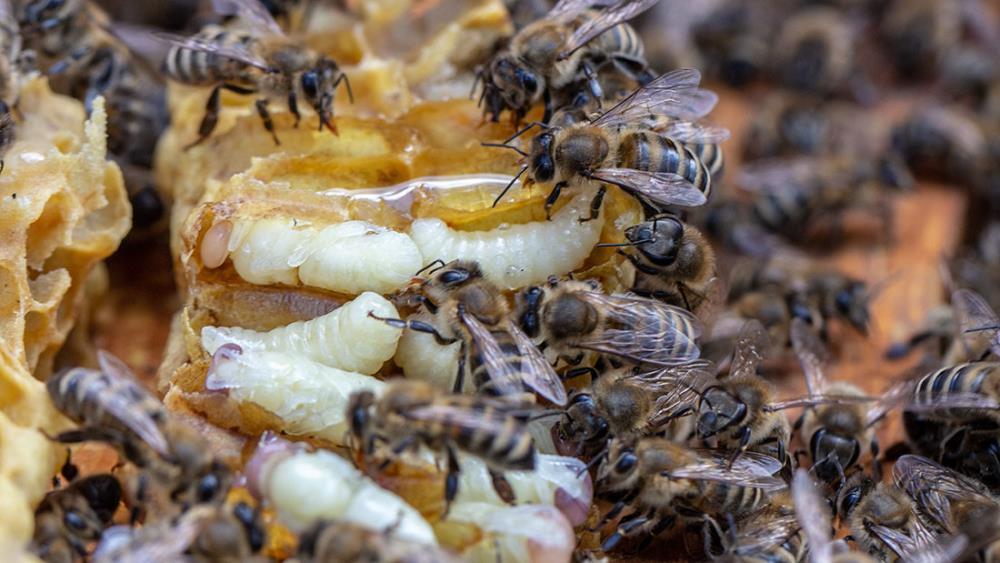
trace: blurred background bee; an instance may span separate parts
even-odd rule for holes
[[[97,541],[110,524],[122,498],[122,488],[117,478],[109,474],[97,474],[73,481],[65,487],[51,491],[43,498],[35,513],[35,528],[29,550],[44,561],[76,561],[88,556],[90,543]]]
[[[358,561],[370,561],[382,563],[456,563],[460,560],[441,548],[408,541],[394,537],[387,531],[377,531],[345,521],[321,521],[301,535],[295,560],[302,563],[348,563]]]
[[[597,10],[590,10],[592,3],[578,0],[560,0],[544,18],[527,25],[511,38],[509,44],[492,58],[478,75],[483,84],[480,103],[494,122],[504,110],[510,110],[518,123],[536,103],[543,101],[546,108],[541,122],[547,123],[555,110],[552,101],[555,92],[582,77],[590,94],[599,101],[604,96],[596,77],[601,66],[610,65],[640,82],[646,82],[653,78],[645,62],[642,42],[633,28],[624,22],[654,5],[657,0],[621,0]]]

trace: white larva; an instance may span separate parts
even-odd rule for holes
[[[425,381],[446,392],[452,392],[457,372],[461,342],[456,342],[442,346],[429,334],[413,330],[405,330],[399,340],[394,361],[403,371],[405,378]],[[413,319],[434,324],[433,317],[426,313],[418,313]],[[470,378],[464,378],[464,389],[471,390],[473,386]]]
[[[366,290],[381,293],[390,293],[406,283],[423,264],[422,255],[413,240],[405,234],[363,221],[350,221],[324,226],[315,226],[290,219],[255,219],[236,221],[227,245],[234,267],[242,279],[255,284],[301,284],[347,294],[358,294]]]
[[[266,501],[276,510],[281,520],[293,530],[301,531],[322,520],[338,519],[357,524],[379,532],[388,530],[394,537],[423,544],[436,545],[437,541],[430,525],[417,511],[396,495],[380,487],[362,474],[348,461],[329,451],[306,452],[285,441],[270,436],[265,437],[247,466],[248,482],[253,492]]]
[[[207,390],[226,391],[231,399],[240,402],[252,402],[281,418],[284,424],[283,430],[290,435],[302,435],[324,439],[340,446],[344,443],[348,428],[346,409],[351,393],[368,389],[380,395],[386,384],[372,376],[338,369],[290,354],[265,350],[243,349],[233,344],[227,344],[216,351],[205,384]]]
[[[472,563],[494,563],[499,560],[508,563],[560,563],[570,561],[576,544],[574,530],[563,514],[551,506],[539,505],[499,506],[495,504],[470,502],[452,504],[448,519],[453,522],[473,524],[483,532],[483,538],[465,550],[461,555]]]
[[[281,352],[346,371],[373,375],[394,355],[402,330],[370,317],[369,311],[381,317],[397,318],[399,313],[390,302],[376,293],[366,292],[332,312],[308,321],[299,321],[263,333],[238,327],[204,327],[201,333],[202,345],[210,355],[224,344],[236,344],[245,351],[254,350]]]
[[[500,227],[488,231],[466,232],[453,230],[441,220],[434,218],[418,219],[411,224],[410,235],[426,261],[439,259],[447,262],[457,259],[477,261],[488,279],[505,289],[514,289],[544,282],[551,275],[561,276],[581,266],[599,240],[604,221],[603,213],[596,219],[582,223],[579,219],[590,214],[589,206],[593,195],[591,191],[584,191],[556,213],[550,221],[539,221]]]
[[[576,458],[541,454],[537,458],[535,471],[507,471],[502,474],[510,485],[518,504],[534,504],[555,506],[575,526],[585,523],[593,497],[593,485],[584,463]],[[481,460],[472,456],[462,456],[459,480],[459,491],[455,502],[460,503],[472,502],[489,503],[501,506],[506,505],[494,489],[487,465]]]

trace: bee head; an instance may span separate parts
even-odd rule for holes
[[[669,266],[675,262],[680,248],[684,233],[684,225],[677,219],[669,216],[654,219],[628,228],[625,233],[626,237],[650,263],[662,266]]]
[[[834,306],[838,314],[848,321],[851,325],[862,333],[866,332],[870,316],[868,304],[868,294],[866,285],[862,282],[853,281],[835,292],[834,297]]]
[[[521,63],[509,53],[500,55],[494,60],[490,67],[492,82],[507,107],[522,114],[526,112],[534,102],[540,98],[544,85],[543,79]]]
[[[532,139],[532,144],[530,156],[530,165],[531,177],[537,182],[547,182],[552,180],[555,175],[555,168],[553,156],[553,148],[554,132],[550,130],[546,130]]]
[[[747,411],[746,404],[722,388],[715,385],[704,392],[699,407],[699,412],[697,424],[697,432],[699,437],[706,438],[717,434],[739,423],[746,417]]]
[[[602,491],[602,496],[610,500],[636,487],[640,478],[639,471],[638,457],[634,447],[630,444],[618,443],[614,439],[607,457],[601,465],[598,474],[596,489]]]
[[[343,81],[348,91],[348,95],[353,102],[353,97],[347,77],[341,72],[335,62],[325,57],[320,57],[314,66],[302,72],[299,77],[299,85],[304,99],[316,112],[320,118],[320,127],[326,126],[332,130],[333,102],[337,86]]]
[[[849,517],[859,502],[875,488],[875,484],[869,477],[862,477],[858,479],[850,480],[842,487],[842,491],[838,496],[835,508],[837,513],[841,518],[845,518]]]
[[[366,435],[371,421],[371,410],[375,403],[375,394],[366,390],[357,392],[351,395],[347,410],[350,422],[350,431],[352,436],[361,439]]]
[[[73,485],[81,495],[100,520],[106,523],[110,522],[122,498],[122,488],[117,478],[109,474],[99,474],[78,481]]]
[[[588,442],[607,438],[609,431],[607,422],[597,413],[594,398],[590,393],[580,392],[573,395],[563,417],[556,423],[556,429],[563,440],[578,442]]]

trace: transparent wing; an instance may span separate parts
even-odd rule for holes
[[[149,446],[160,455],[167,456],[170,450],[168,441],[151,413],[162,411],[162,404],[140,385],[131,369],[119,359],[106,351],[100,350],[98,354],[98,360],[101,371],[109,380],[109,388],[97,397],[105,411],[135,433]]]
[[[739,526],[736,545],[732,546],[729,551],[735,555],[742,556],[750,556],[764,552],[782,544],[799,531],[801,527],[793,514],[771,516],[764,515],[760,518],[748,517]]]
[[[269,33],[283,35],[282,29],[267,10],[261,0],[212,0],[213,9],[220,15],[238,17],[249,25],[251,29]]]
[[[556,405],[565,406],[568,401],[566,390],[559,376],[528,336],[514,323],[508,323],[508,329],[516,344],[521,355],[521,376],[523,383]]]
[[[719,144],[729,139],[730,135],[729,130],[723,127],[693,123],[688,121],[671,119],[665,123],[654,128],[655,131],[663,135],[688,144]]]
[[[917,504],[938,526],[952,534],[959,532],[951,517],[951,506],[953,502],[968,502],[979,503],[996,508],[998,503],[986,491],[981,483],[938,464],[926,458],[913,455],[904,455],[898,459],[893,468],[893,478],[897,486],[908,494]]]
[[[685,364],[663,368],[651,371],[634,371],[624,376],[622,380],[638,385],[655,395],[654,407],[648,418],[654,427],[660,425],[681,410],[697,401],[700,391],[706,387],[712,379],[710,362],[699,360]]]
[[[755,375],[757,368],[763,360],[764,356],[770,345],[767,332],[760,322],[754,319],[746,322],[741,329],[733,350],[733,359],[729,377],[736,378]]]
[[[797,518],[805,534],[809,550],[809,558],[812,563],[829,563],[832,559],[832,541],[831,537],[832,527],[829,508],[826,500],[822,495],[817,485],[807,471],[800,468],[795,473],[791,486],[793,502]]]
[[[632,18],[647,10],[658,2],[658,0],[622,0],[605,8],[593,17],[587,19],[575,30],[559,58],[565,58],[595,38],[611,28]]]
[[[696,360],[700,355],[700,350],[694,340],[700,335],[700,328],[692,315],[685,310],[651,299],[625,294],[606,295],[598,292],[581,292],[580,296],[607,314],[610,321],[617,328],[607,328],[594,337],[579,343],[580,347],[628,359],[640,363],[662,366],[675,366]]]
[[[704,194],[699,190],[687,179],[677,174],[665,172],[655,172],[643,171],[627,168],[602,168],[591,173],[591,178],[618,186],[627,191],[661,206],[674,206],[694,207],[703,205],[707,201]]]
[[[938,542],[933,534],[918,518],[910,518],[911,525],[906,533],[899,529],[872,523],[869,524],[869,531],[883,542],[898,555],[905,560],[916,554],[929,549]]]
[[[912,412],[920,412],[932,415],[934,411],[939,411],[945,409],[974,409],[993,410],[1000,409],[1000,404],[995,399],[988,396],[975,393],[951,392],[946,395],[940,396],[929,402],[915,399],[904,406],[904,410]]]
[[[809,395],[770,403],[766,405],[765,410],[770,411],[778,411],[791,408],[804,407],[813,407],[828,404],[853,404],[860,403],[877,402],[880,398],[861,395],[847,395],[821,394],[819,395]]]
[[[806,321],[800,318],[795,318],[792,322],[790,329],[790,336],[795,353],[803,370],[809,395],[821,394],[826,385],[823,372],[823,366],[828,356],[826,348],[821,341],[819,337]]]
[[[184,36],[156,30],[150,32],[153,37],[170,45],[201,52],[213,54],[243,63],[265,71],[272,71],[267,62],[246,48],[237,44],[223,45],[208,41],[196,36]]]
[[[576,15],[588,9],[606,7],[616,4],[616,0],[560,0],[550,11],[546,16],[546,19],[566,19]]]
[[[458,404],[449,404],[442,402],[410,409],[405,412],[405,417],[416,420],[445,423],[473,431],[481,431],[493,434],[504,431],[506,426],[510,419],[502,410],[478,409],[473,409],[466,405]]]
[[[962,335],[985,332],[990,335],[990,349],[995,355],[1000,356],[1000,338],[996,338],[1000,330],[1000,319],[997,314],[981,295],[971,290],[965,289],[959,289],[952,294],[952,302],[956,309]]]
[[[593,120],[592,125],[603,127],[620,127],[661,121],[661,115],[690,121],[706,116],[717,103],[718,97],[714,92],[698,88],[701,77],[700,71],[692,69],[678,69],[662,75],[634,91],[620,102]]]
[[[908,379],[893,384],[883,395],[879,401],[869,411],[866,416],[866,427],[871,426],[879,421],[887,415],[891,410],[911,401],[916,384],[916,380],[912,379]]]
[[[744,452],[730,465],[729,453],[722,453],[712,450],[698,450],[703,460],[669,471],[666,477],[699,480],[717,481],[744,487],[759,488],[771,493],[788,487],[782,479],[773,475],[782,468],[781,462],[768,456],[751,452]]]
[[[523,388],[517,368],[508,362],[508,357],[503,351],[488,328],[472,315],[461,314],[461,320],[468,329],[472,339],[472,344],[478,352],[490,378],[490,382],[501,395],[513,395],[523,393]]]

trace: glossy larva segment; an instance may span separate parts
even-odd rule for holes
[[[270,505],[274,507],[282,521],[292,529],[301,531],[321,520],[339,519],[358,524],[376,531],[392,530],[392,535],[401,539],[431,545],[437,544],[432,528],[418,512],[396,495],[380,487],[363,475],[348,461],[325,449],[314,452],[298,452],[287,455],[277,455],[269,463],[266,459],[257,479],[256,488]]]
[[[442,391],[451,392],[457,372],[461,344],[457,342],[442,346],[438,344],[432,335],[412,330],[405,330],[399,340],[394,361],[403,371],[406,378],[429,382]],[[433,324],[433,316],[421,312],[413,319]],[[469,377],[464,381],[465,389],[471,393],[473,385]]]
[[[229,343],[239,345],[244,351],[261,350],[285,353],[346,371],[374,375],[396,352],[397,343],[403,331],[370,317],[367,313],[372,312],[380,317],[397,318],[399,313],[390,302],[376,293],[366,292],[332,312],[308,321],[299,321],[263,333],[238,327],[204,327],[201,332],[202,344],[209,354],[214,354],[220,346]]]
[[[591,192],[583,192],[553,216],[551,221],[540,221],[503,226],[487,231],[456,231],[437,218],[418,219],[411,224],[410,235],[426,261],[440,259],[447,263],[456,259],[477,261],[488,279],[505,289],[514,289],[544,282],[552,275],[561,276],[581,266],[599,240],[604,221],[604,213],[592,221],[580,222],[581,218],[589,216],[592,196]]]
[[[462,556],[472,563],[494,563],[499,560],[508,563],[562,563],[570,561],[576,544],[576,540],[573,528],[561,512],[551,506],[539,505],[499,506],[494,503],[454,503],[449,514],[449,521],[474,525],[483,533],[482,539],[462,552]]]
[[[247,349],[242,351],[217,352],[205,384],[207,389],[214,391],[226,390],[230,398],[238,402],[251,402],[281,418],[284,424],[282,431],[290,435],[301,435],[324,439],[342,446],[348,429],[346,409],[351,393],[368,389],[380,395],[386,384],[372,376],[338,369],[290,354],[263,350]]]
[[[381,293],[390,293],[406,283],[424,263],[416,244],[405,234],[362,221],[350,221],[324,226],[300,223],[293,219],[247,219],[236,222],[228,246],[234,267],[242,279],[254,284],[268,284],[305,285],[347,294],[358,294],[366,290]]]

